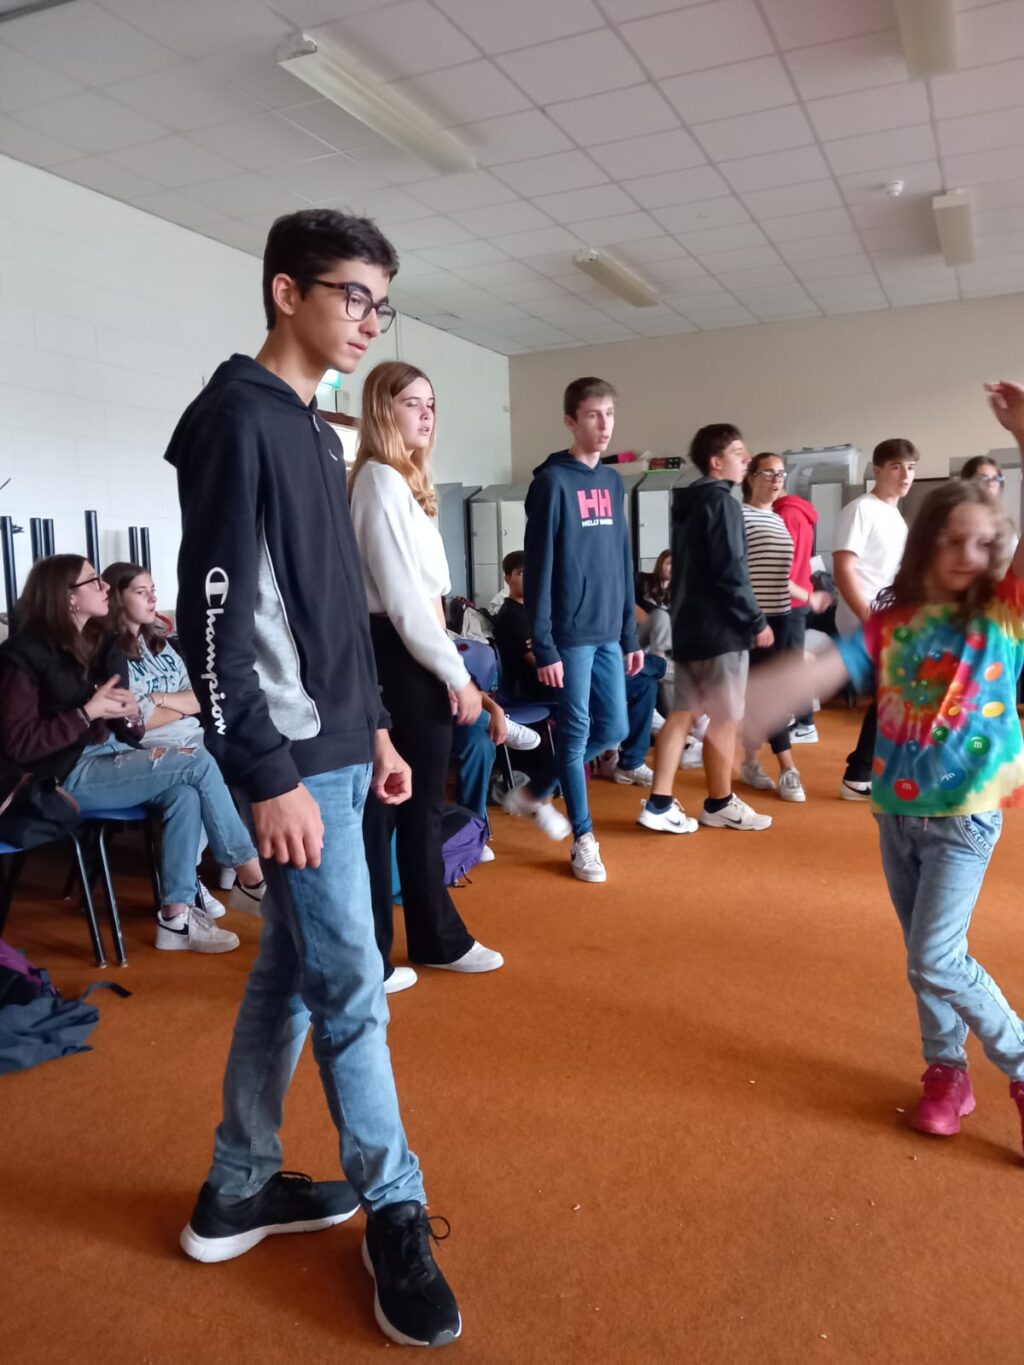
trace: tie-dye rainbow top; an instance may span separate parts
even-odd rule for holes
[[[957,623],[953,603],[885,610],[873,615],[857,633],[836,642],[857,690],[877,692],[878,726],[872,780],[872,805],[877,812],[926,816],[964,815],[1024,804],[1024,742],[1016,707],[1017,683],[1024,661],[1024,581],[1007,574],[988,607],[964,626]]]

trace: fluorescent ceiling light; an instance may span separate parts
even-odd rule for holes
[[[324,51],[315,41],[304,36],[304,48],[278,61],[279,65],[377,134],[442,174],[477,169],[478,162],[457,139],[431,121],[411,102],[378,79],[363,64],[333,50]]]
[[[660,300],[654,288],[631,269],[606,253],[593,249],[585,249],[573,255],[573,263],[581,270],[629,303],[637,307],[655,306]]]
[[[965,191],[955,191],[932,197],[932,207],[941,248],[947,265],[952,267],[972,263],[975,258],[975,246],[973,220],[973,207],[970,193]]]
[[[909,73],[912,78],[926,78],[952,71],[957,68],[956,18],[953,0],[894,0],[901,40]]]

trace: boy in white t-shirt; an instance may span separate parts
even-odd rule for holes
[[[879,593],[892,584],[901,561],[907,537],[907,526],[897,505],[912,487],[919,455],[912,442],[902,438],[890,438],[877,445],[872,455],[875,488],[844,507],[839,519],[833,553],[833,571],[840,598],[836,613],[836,625],[841,635],[851,634],[870,616],[873,602]],[[872,766],[878,713],[873,702],[864,718],[855,750],[849,756],[839,795],[848,800],[870,800]]]

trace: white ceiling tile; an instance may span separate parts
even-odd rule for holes
[[[887,286],[885,291],[891,303],[895,306],[910,306],[938,302],[955,301],[959,296],[959,288],[954,272],[950,271],[949,281],[913,287]]]
[[[596,326],[587,326],[573,329],[573,335],[590,344],[604,344],[620,340],[627,340],[635,337],[636,333],[623,324],[610,321]]]
[[[708,173],[712,170],[704,164],[707,159],[690,134],[683,129],[674,129],[644,137],[630,138],[606,144],[593,150],[592,157],[614,178],[622,180],[699,167]],[[716,191],[712,190],[698,197],[711,197]]]
[[[620,30],[655,79],[714,66],[721,66],[773,53],[775,47],[753,0],[713,0],[709,3],[624,24]]]
[[[756,223],[748,221],[728,226],[712,227],[704,230],[690,231],[677,234],[678,239],[687,250],[699,256],[709,252],[722,252],[741,248],[762,247],[767,245],[766,238]]]
[[[674,260],[650,263],[643,268],[643,274],[667,293],[692,298],[721,292],[722,284],[707,273],[697,260],[691,257],[684,257]]]
[[[218,211],[202,205],[188,196],[175,191],[161,190],[156,192],[132,197],[132,204],[143,211],[152,213],[159,217],[186,227],[195,228],[217,220],[221,216]]]
[[[304,26],[308,29],[324,23],[334,22],[342,18],[373,8],[379,0],[274,0],[274,7],[277,12],[288,17],[295,25]]]
[[[939,121],[938,128],[940,150],[945,157],[995,149],[1017,148],[1017,168],[1024,164],[1019,150],[1024,143],[1024,106]],[[1020,98],[1024,104],[1024,87]]]
[[[1024,229],[1002,231],[992,234],[979,232],[976,238],[977,258],[981,260],[995,256],[1001,257],[1016,252],[1024,252]]]
[[[154,41],[135,26],[125,23],[90,0],[77,0],[76,4],[40,11],[6,23],[3,28],[4,43],[67,77],[97,86],[173,66],[181,60],[178,54]]]
[[[476,286],[484,288],[494,285],[535,282],[541,277],[520,261],[506,261],[497,264],[475,267],[461,268],[455,273],[461,278]]]
[[[797,96],[787,72],[780,59],[774,55],[740,63],[665,79],[661,83],[661,89],[683,118],[690,125],[794,103]]]
[[[779,302],[775,303],[759,303],[751,306],[751,310],[759,321],[780,321],[821,315],[821,310],[815,302],[809,298],[804,301]]]
[[[826,141],[929,122],[930,116],[926,85],[922,82],[889,85],[883,88],[836,96],[811,102],[808,106],[808,113],[819,137]]]
[[[793,272],[806,284],[822,280],[858,277],[870,274],[874,276],[872,262],[862,251],[848,256],[808,261],[794,265]]]
[[[471,267],[499,263],[508,259],[503,253],[485,241],[470,241],[439,247],[424,248],[419,255],[426,261],[442,268],[456,270],[463,267]]]
[[[554,284],[550,279],[538,278],[536,280],[511,282],[504,284],[491,284],[490,289],[495,295],[504,301],[519,304],[526,307],[528,311],[533,312],[535,303],[560,299],[575,302],[574,297]]]
[[[692,311],[686,314],[697,326],[701,330],[714,330],[734,326],[743,326],[757,323],[757,318],[748,310],[737,303],[734,307],[707,311]]]
[[[341,203],[347,211],[374,218],[378,218],[392,228],[397,224],[420,220],[431,215],[427,207],[403,191],[392,187],[375,188],[370,186],[357,188],[349,184],[341,196],[334,196],[335,204]]]
[[[602,94],[549,105],[547,111],[559,125],[584,147],[617,141],[624,134],[631,138],[678,127],[678,117],[653,85],[648,83],[617,92],[612,96]]]
[[[253,255],[261,255],[265,246],[266,234],[253,226],[238,220],[231,219],[206,225],[199,229],[201,235],[209,237]]]
[[[517,200],[511,203],[495,205],[483,208],[453,212],[451,216],[470,231],[484,237],[502,233],[527,231],[551,226],[551,219],[532,204],[522,200]]]
[[[432,169],[427,163],[407,153],[380,137],[362,146],[349,149],[346,153],[355,162],[393,184],[406,184],[424,180],[431,175]]]
[[[1015,282],[1013,288],[1008,290],[1004,281],[996,280],[984,280],[976,282],[965,282],[961,284],[960,294],[963,299],[970,299],[1003,296],[1009,293],[1019,294],[1024,291],[1024,276],[1019,281]]]
[[[264,173],[265,179],[273,185],[315,203],[321,203],[330,199],[346,200],[369,191],[381,188],[385,183],[382,177],[371,174],[342,154],[335,153],[295,163],[269,168]],[[421,208],[418,213],[409,213],[410,218],[421,215],[427,211]]]
[[[976,207],[980,210],[993,210],[1005,207],[1014,207],[1024,204],[1024,176],[975,186],[974,193]]]
[[[934,253],[939,246],[933,215],[927,214],[913,217],[904,222],[861,229],[859,236],[864,247],[872,254],[880,252],[898,253],[913,258]]]
[[[305,206],[302,201],[254,173],[215,177],[207,182],[187,185],[187,196],[208,207],[219,210],[227,217],[266,214],[268,225],[272,218],[296,208]],[[162,173],[179,174],[185,164],[172,157],[160,168]],[[180,188],[176,182],[168,188]],[[209,155],[196,148],[203,157]],[[129,154],[117,154],[118,159]]]
[[[893,21],[892,0],[827,0],[761,0],[770,25],[783,49],[798,48],[866,34],[890,27]]]
[[[1013,59],[989,66],[951,73],[933,78],[930,83],[932,103],[936,119],[959,117],[1020,105],[1024,88],[1024,59]]]
[[[267,112],[211,127],[195,130],[191,135],[193,142],[245,169],[258,170],[282,164],[305,160],[329,154],[333,148],[275,112]]]
[[[888,197],[880,192],[876,199],[853,205],[850,210],[850,215],[857,227],[861,229],[886,226],[903,223],[920,213],[931,214],[930,200],[927,196],[907,195],[897,198]]]
[[[552,281],[548,281],[552,291],[544,298],[532,300],[530,304],[530,311],[540,317],[549,318],[558,325],[571,325],[574,320],[583,323],[601,321],[600,311],[590,307],[579,297],[561,289]]]
[[[739,290],[781,284],[793,285],[796,281],[796,276],[788,267],[781,264],[737,270],[721,270],[716,277],[722,286],[730,290]]]
[[[290,23],[256,0],[217,0],[216,5],[203,0],[175,0],[172,5],[163,0],[102,0],[104,8],[118,14],[134,27],[177,52],[197,57],[256,39],[282,41],[292,30]]]
[[[194,63],[183,63],[168,70],[109,85],[103,92],[121,104],[155,120],[170,130],[184,132],[258,112],[261,107],[254,99],[233,87],[222,78]]]
[[[16,116],[20,122],[52,137],[63,140],[88,152],[105,152],[155,140],[165,136],[166,130],[152,121],[93,91],[85,91],[63,99],[21,110]]]
[[[864,293],[877,293],[880,288],[877,275],[873,272],[862,272],[851,275],[831,276],[819,279],[812,279],[804,282],[808,292],[820,302],[839,296],[846,297]]]
[[[903,180],[905,185],[904,193],[906,197],[937,193],[943,189],[944,178],[936,160],[917,163],[890,164],[886,166],[839,177],[839,185],[847,201],[852,204],[877,201],[885,196],[885,185],[896,180]]]
[[[603,9],[614,23],[624,22],[628,20],[641,18],[675,9],[681,9],[704,2],[702,0],[603,0]]]
[[[62,177],[112,197],[125,200],[157,189],[155,183],[133,171],[129,171],[101,157],[89,157],[53,169]]]
[[[678,315],[650,320],[646,315],[646,310],[645,315],[638,318],[634,325],[635,329],[639,335],[650,338],[673,335],[679,335],[698,330],[695,325]]]
[[[898,32],[894,27],[886,31],[843,41],[799,48],[787,53],[786,60],[800,94],[806,101],[855,91],[870,90],[893,83],[908,81],[908,72]]]
[[[461,225],[441,215],[413,220],[389,229],[389,235],[399,248],[417,251],[432,246],[438,246],[471,240],[473,235]]]
[[[936,155],[933,133],[929,124],[849,138],[825,143],[825,151],[837,175],[845,175],[898,164],[902,160],[912,163],[924,161]]]
[[[740,193],[798,184],[803,181],[818,180],[828,175],[828,167],[819,149],[811,146],[730,161],[721,165],[720,169],[735,190]]]
[[[806,237],[819,237],[834,234],[849,234],[854,230],[850,214],[846,209],[836,208],[769,219],[763,226],[765,234],[775,243],[798,241]]]
[[[485,207],[517,199],[516,193],[486,171],[479,171],[436,177],[430,180],[410,183],[406,188],[408,193],[421,200],[434,210],[447,212]]]
[[[475,46],[427,0],[401,0],[332,24],[318,26],[316,37],[328,53],[332,44],[342,51],[358,55],[379,78],[387,81],[408,77],[477,59],[480,55]]]
[[[809,213],[843,205],[842,198],[832,179],[811,181],[800,184],[747,192],[742,195],[743,200],[754,216],[760,220],[789,216],[799,213]]]
[[[444,127],[471,122],[521,111],[530,108],[530,100],[491,61],[479,60],[394,83],[392,87]]]
[[[1020,169],[1021,155],[1011,150],[998,149],[944,157],[945,178],[943,183],[959,187],[977,185],[990,181],[1000,181]]]
[[[663,296],[664,301],[675,310],[683,313],[718,310],[736,308],[737,299],[717,281],[707,277],[702,283],[708,287],[695,290],[691,289],[687,281],[679,282],[677,286],[666,287]]]
[[[527,197],[531,197],[563,190],[573,190],[607,182],[607,177],[587,154],[580,151],[571,151],[551,156],[525,160],[501,166],[496,172],[499,178]]]
[[[1014,207],[1008,207],[993,211],[981,211],[976,209],[974,216],[975,230],[979,237],[989,236],[998,232],[1016,230],[1024,228],[1024,203]]]
[[[234,85],[260,101],[265,107],[280,108],[308,103],[313,93],[308,85],[284,70],[278,64],[278,42],[263,40],[257,44],[247,43],[211,54],[201,59],[201,66],[225,76]]]
[[[147,176],[163,187],[172,189],[235,176],[240,169],[238,165],[199,146],[184,136],[177,135],[112,153],[111,159],[128,169]],[[242,215],[250,211],[244,207],[237,209],[237,214]],[[225,211],[231,216],[235,212],[228,207]]]
[[[685,204],[677,204],[655,212],[654,216],[671,233],[682,233],[708,228],[729,226],[749,222],[750,215],[740,201],[731,195]]]
[[[1008,0],[1007,3],[987,5],[980,9],[961,14],[958,18],[957,29],[959,65],[963,68],[993,63],[1024,55],[1024,0]]]
[[[546,277],[553,280],[565,276],[567,269],[567,261],[565,249],[559,249],[554,252],[528,257],[528,264],[534,271],[542,274]],[[557,231],[565,231],[565,229],[557,229]]]
[[[702,265],[713,274],[720,275],[724,272],[749,269],[781,264],[779,254],[771,246],[753,246],[736,250],[698,253]]]
[[[498,58],[498,64],[533,100],[542,105],[589,95],[596,89],[607,92],[644,82],[645,73],[623,42],[608,28],[519,50]]]
[[[882,290],[869,293],[841,296],[819,301],[822,312],[827,316],[832,316],[876,310],[889,307],[889,302]]]
[[[518,0],[514,6],[502,0],[436,0],[437,4],[486,52],[500,52],[529,45],[547,42],[601,26],[604,19],[590,0],[560,0],[555,5],[548,0]]]
[[[468,308],[462,307],[458,308],[459,315],[476,324],[488,326],[525,321],[530,317],[525,311],[512,304],[495,299],[487,305],[479,308]]]
[[[809,295],[797,280],[790,283],[758,286],[750,288],[735,289],[736,297],[746,306],[754,308],[764,305],[781,305],[792,304],[803,305],[809,301]]]
[[[458,136],[483,165],[495,165],[570,149],[572,143],[539,109],[463,125],[458,129]]]
[[[290,106],[278,111],[281,118],[313,135],[338,151],[347,151],[366,146],[369,134],[366,125],[349,115],[332,102],[325,99],[317,99],[295,106]]]
[[[512,256],[528,260],[533,265],[532,257],[543,256],[554,252],[569,253],[580,248],[583,244],[574,234],[562,227],[551,227],[529,231],[498,235],[492,239],[495,245]]]
[[[778,249],[786,261],[794,265],[813,260],[832,259],[854,254],[861,249],[861,242],[857,232],[851,232],[787,242],[780,244]]]
[[[673,237],[666,235],[636,241],[629,244],[624,248],[622,254],[625,260],[637,265],[678,260],[687,255]]]
[[[803,111],[795,105],[719,120],[693,128],[694,134],[712,160],[719,161],[800,147],[814,142],[814,135]]]
[[[608,184],[589,188],[541,196],[534,200],[535,205],[560,223],[581,221],[608,215],[630,213],[636,208],[635,201],[616,184]]]
[[[638,212],[567,224],[568,228],[590,246],[609,245],[659,235],[659,226],[645,213]]]
[[[42,167],[47,167],[79,159],[82,149],[68,144],[16,121],[12,116],[0,115],[0,154]]]
[[[78,83],[11,48],[0,43],[0,112],[6,112],[64,97],[80,89]]]

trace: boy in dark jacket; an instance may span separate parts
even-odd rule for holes
[[[619,474],[601,463],[614,429],[616,395],[612,385],[595,377],[571,382],[564,394],[564,422],[573,437],[571,448],[552,454],[535,472],[526,500],[524,593],[539,683],[560,690],[557,714],[558,773],[574,834],[570,858],[573,873],[584,882],[604,882],[607,876],[593,832],[587,797],[585,764],[600,752],[617,747],[628,733],[625,680],[644,667],[635,621],[632,561]],[[510,793],[505,807],[513,814],[533,814],[550,791],[535,791],[529,786]]]
[[[706,712],[710,720],[702,747],[708,794],[698,820],[702,825],[740,830],[760,830],[771,826],[771,818],[756,813],[732,792],[732,773],[738,726],[742,718],[750,647],[770,647],[773,636],[750,585],[741,508],[732,495],[732,486],[741,482],[751,457],[737,428],[728,423],[702,427],[693,438],[689,457],[703,477],[674,493],[672,511],[672,611],[675,708],[656,740],[653,789],[637,820],[644,828],[675,834],[694,833],[698,823],[686,816],[671,792],[687,735],[696,717]]]

